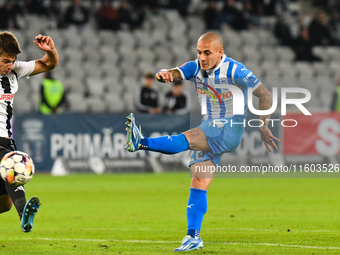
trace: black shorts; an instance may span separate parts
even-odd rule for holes
[[[9,139],[0,137],[0,159],[2,159],[4,155],[6,155],[8,152],[16,150],[16,147],[13,139]],[[3,195],[7,194],[6,188],[5,186],[5,182],[1,177],[0,179],[0,196]]]

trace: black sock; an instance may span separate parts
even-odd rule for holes
[[[6,188],[7,192],[11,199],[14,205],[15,206],[20,218],[21,218],[22,212],[26,203],[25,191],[23,186],[16,186],[6,183]]]

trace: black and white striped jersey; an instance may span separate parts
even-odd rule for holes
[[[12,133],[11,126],[11,121],[13,114],[13,106],[14,96],[18,89],[18,79],[28,77],[33,71],[35,67],[35,60],[27,62],[21,61],[15,61],[13,66],[13,70],[7,75],[0,75],[0,137],[11,137]]]

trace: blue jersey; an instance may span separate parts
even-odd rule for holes
[[[206,113],[203,117],[204,120],[218,118],[233,117],[233,93],[227,88],[223,88],[220,84],[236,86],[241,90],[244,96],[244,114],[238,116],[246,117],[247,101],[247,89],[251,88],[255,89],[262,84],[256,76],[242,64],[223,54],[222,60],[215,68],[205,71],[201,70],[198,59],[188,62],[177,68],[180,72],[183,79],[190,80],[194,82],[201,107],[204,99],[206,106]]]

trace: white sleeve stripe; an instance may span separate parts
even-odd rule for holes
[[[196,77],[198,72],[199,72],[199,66],[198,59],[195,60],[196,65],[196,69],[194,75],[194,77]]]
[[[185,80],[186,79],[183,72],[182,71],[179,67],[174,68],[179,71],[183,80]]]
[[[253,91],[255,91],[262,83],[260,80],[253,88]]]
[[[233,84],[235,84],[234,79],[235,72],[237,68],[237,65],[235,64],[233,64],[232,73],[231,75]]]

